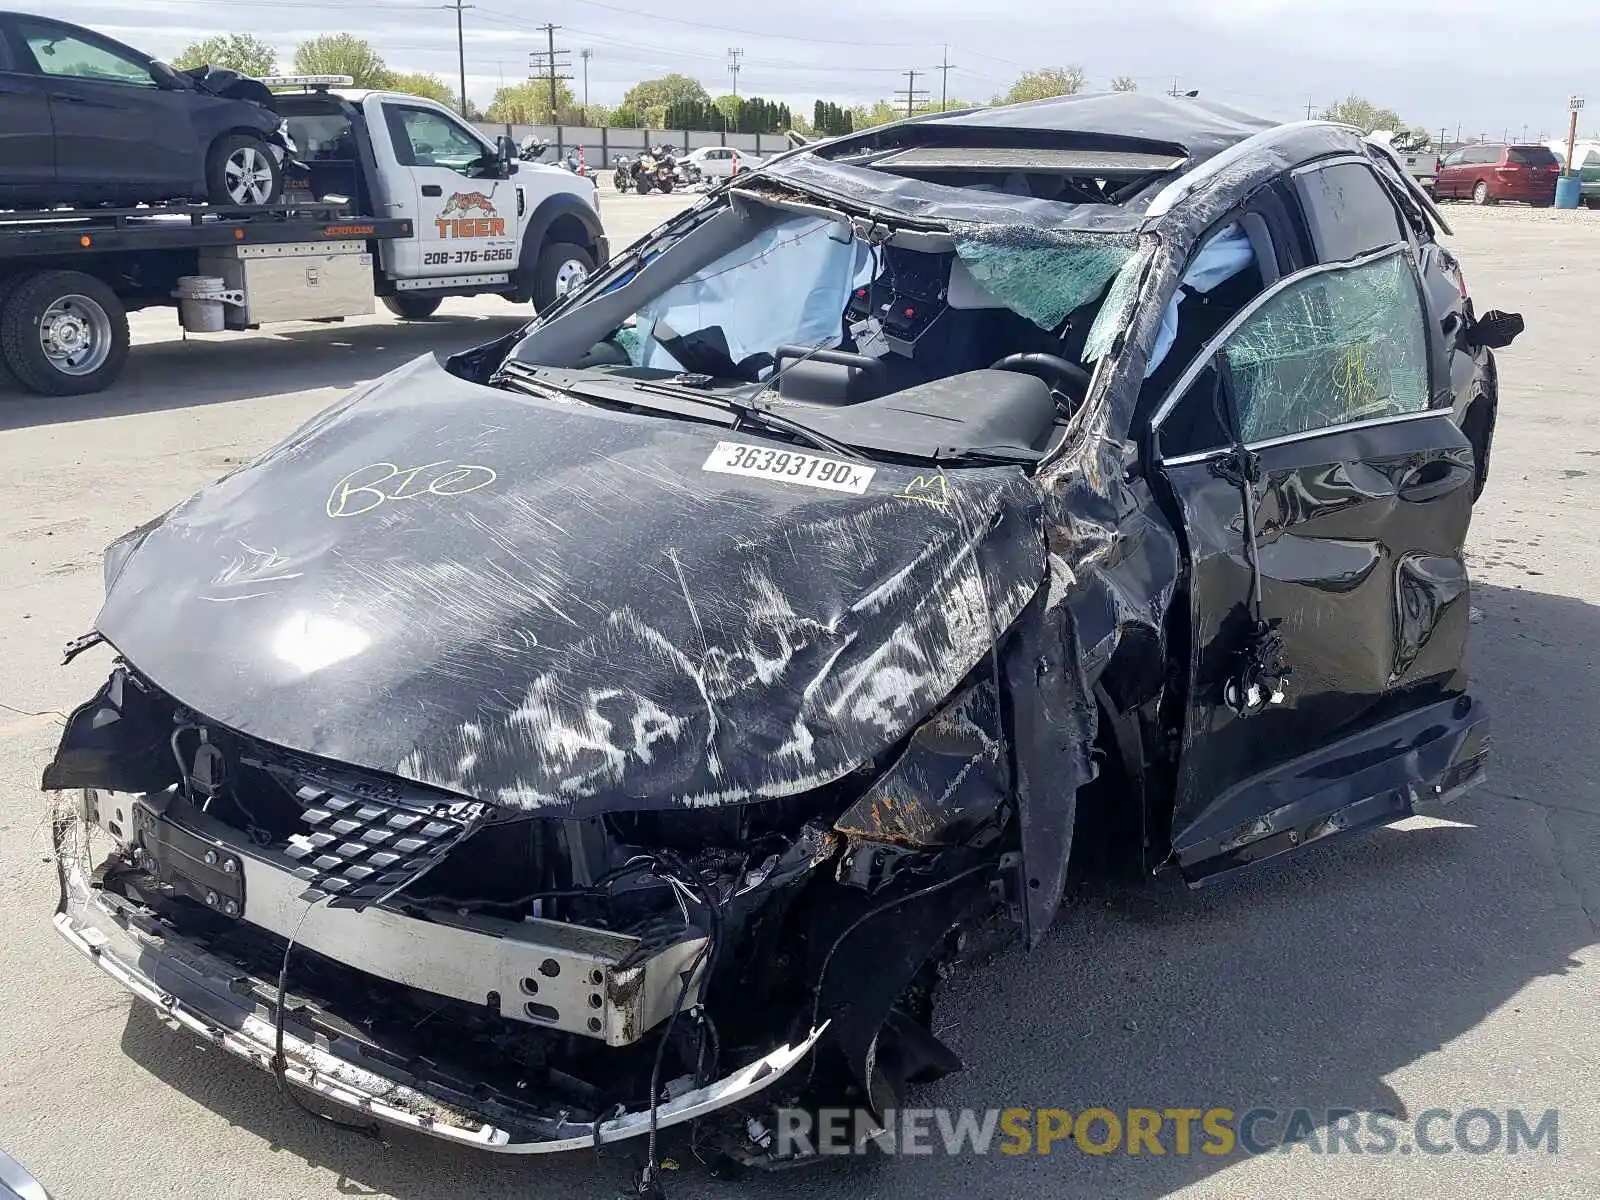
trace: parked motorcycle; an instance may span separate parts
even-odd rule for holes
[[[531,134],[525,136],[519,145],[519,157],[522,161],[541,162],[552,146],[548,139],[537,139]],[[570,149],[559,165],[576,174],[584,174],[580,167],[579,151],[575,147]]]
[[[632,171],[633,160],[624,157],[617,160],[613,177],[613,183],[616,190],[620,193],[625,193],[633,189],[634,183]]]
[[[630,169],[633,183],[639,194],[646,194],[653,190],[670,193],[677,184],[677,163],[670,145],[661,145],[653,151],[647,150],[634,161]]]

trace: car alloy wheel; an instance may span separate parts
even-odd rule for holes
[[[1490,203],[1489,188],[1485,181],[1480,180],[1476,185],[1474,189],[1473,196],[1474,203],[1481,206],[1486,205]]]
[[[98,302],[80,293],[61,296],[47,307],[39,322],[38,330],[41,349],[52,367],[62,374],[75,377],[90,375],[103,366],[111,353],[113,337],[110,317]]]
[[[227,192],[234,202],[243,205],[257,205],[266,203],[271,196],[273,188],[273,170],[262,150],[252,144],[234,148],[225,161],[224,170]]]

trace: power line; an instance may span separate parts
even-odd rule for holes
[[[917,76],[927,72],[920,72],[915,69],[911,69],[901,73],[908,79],[907,86],[896,93],[897,97],[903,96],[906,104],[906,116],[913,116],[915,102],[920,99],[927,99],[929,92],[925,89],[917,89],[915,85]]]

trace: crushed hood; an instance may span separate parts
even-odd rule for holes
[[[719,441],[793,450],[760,437],[666,417],[632,416],[480,386],[449,375],[429,356],[400,369],[321,415],[277,447],[113,547],[99,629],[141,674],[206,719],[280,746],[512,806],[571,814],[727,803],[800,792],[837,779],[891,747],[937,707],[990,650],[1043,581],[1045,560],[1035,489],[1018,468],[962,469],[945,473],[879,464],[861,494],[703,469]]]

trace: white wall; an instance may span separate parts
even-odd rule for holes
[[[549,140],[553,147],[543,161],[552,162],[575,146],[583,147],[586,166],[592,168],[611,166],[619,158],[637,156],[644,148],[666,142],[681,151],[706,146],[727,145],[765,156],[789,148],[783,134],[749,134],[696,131],[672,131],[564,126],[508,124],[476,122],[476,127],[491,139],[506,133],[519,143],[527,135]]]

